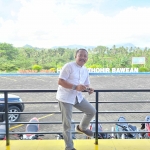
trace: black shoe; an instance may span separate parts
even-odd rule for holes
[[[93,136],[93,132],[89,129],[87,129],[83,131],[80,130],[79,125],[78,126],[77,124],[76,129],[77,132],[86,134],[88,137],[92,137]]]

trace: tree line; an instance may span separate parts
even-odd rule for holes
[[[62,68],[62,66],[66,63],[74,60],[75,53],[77,49],[64,48],[58,47],[60,48],[46,48],[48,49],[41,48],[19,47],[15,47],[11,44],[7,43],[0,43],[0,72],[16,72],[19,70],[32,70],[37,68],[41,68],[37,71],[39,71],[42,69],[48,70],[50,69],[55,70],[58,68]],[[150,48],[144,47],[146,48],[142,49],[138,47],[116,47],[115,45],[110,48],[109,48],[105,46],[98,46],[92,49],[86,49],[88,50],[89,58],[87,64],[86,62],[86,67],[91,68],[130,68],[134,67],[139,68],[140,73],[141,72],[149,72],[150,70]],[[135,64],[137,65],[132,65],[132,57],[145,57],[146,62],[145,65]]]

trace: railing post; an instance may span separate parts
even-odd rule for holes
[[[6,147],[10,145],[9,136],[9,127],[8,114],[8,93],[6,92],[4,92],[5,106],[5,119],[6,133]]]
[[[95,128],[96,126],[95,131],[95,144],[98,145],[98,94],[99,94],[97,90],[96,93],[96,104],[95,102],[96,106],[95,105],[96,109],[96,116],[95,117],[96,123]]]

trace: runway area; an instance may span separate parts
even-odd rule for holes
[[[119,75],[113,76],[107,75],[105,76],[90,76],[91,86],[95,89],[150,89],[150,75]],[[0,76],[0,90],[9,89],[47,89],[56,90],[58,85],[57,84],[58,76]],[[137,100],[135,101],[142,100],[146,100],[150,101],[150,92],[144,92],[140,93],[136,92],[133,93],[129,92],[123,92],[121,93],[99,93],[99,101],[114,101]],[[122,111],[120,110],[129,111],[150,111],[149,103],[137,103],[131,104],[99,104],[99,111]],[[21,97],[24,102],[33,101],[56,101],[56,93],[10,93],[15,94]],[[132,121],[137,120],[144,121],[146,115],[150,115],[150,114],[138,114],[132,113],[134,114],[126,113],[128,114],[122,113],[124,114],[99,114],[99,121],[117,121],[119,116],[124,116],[128,121]],[[40,119],[41,122],[52,121],[61,121],[61,114],[35,114],[37,115],[29,114],[23,114],[18,121],[21,122],[25,122],[29,121],[33,117],[41,118]],[[26,104],[24,112],[37,111],[59,111],[58,103],[54,104]],[[62,131],[62,125],[56,125],[50,124],[46,125],[40,124],[40,132],[53,131]],[[90,101],[95,101],[95,94],[89,95],[87,93],[83,93],[86,99]],[[82,118],[82,114],[73,114],[73,121],[80,121]],[[109,131],[114,124],[102,124],[103,130]],[[13,129],[15,131],[25,132],[25,125],[21,125]],[[45,135],[44,138],[47,139],[56,139],[55,135]],[[82,135],[76,135],[80,138],[84,138]],[[140,127],[140,124],[134,124],[139,127]],[[13,135],[11,138],[14,139]]]

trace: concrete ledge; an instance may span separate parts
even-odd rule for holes
[[[107,139],[99,140],[97,145],[93,144],[95,143],[95,139],[87,139],[85,140],[74,140],[74,147],[78,150],[149,150],[150,148],[150,140],[148,139],[111,139]],[[0,141],[0,150],[65,150],[65,148],[64,141],[62,140],[11,140],[10,142],[10,146],[6,147],[6,141],[2,140],[4,141]]]

